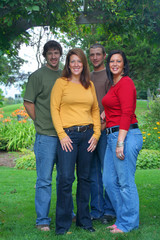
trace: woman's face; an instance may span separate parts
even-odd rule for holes
[[[70,70],[72,74],[72,75],[79,76],[80,76],[83,70],[83,64],[80,58],[76,55],[71,55],[70,57],[69,66]]]
[[[111,71],[113,75],[119,76],[123,74],[124,65],[123,58],[120,54],[114,54],[110,59],[109,68],[110,66],[110,71]]]

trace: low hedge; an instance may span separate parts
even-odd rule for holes
[[[15,168],[19,169],[34,170],[36,169],[36,161],[34,152],[30,150],[26,149],[21,149],[22,156],[16,159],[16,163]]]
[[[160,151],[156,150],[141,149],[139,156],[138,154],[137,165],[137,169],[156,169],[160,168]],[[30,170],[36,169],[36,162],[34,152],[30,150],[24,149],[21,150],[21,151],[23,155],[24,156],[22,156],[16,160],[16,164],[15,168],[19,169],[23,169]]]
[[[142,149],[139,154],[138,156],[137,163],[137,169],[156,169],[160,168],[160,151],[156,150],[154,150]]]

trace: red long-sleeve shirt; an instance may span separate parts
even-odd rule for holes
[[[135,112],[136,106],[136,89],[132,79],[127,76],[121,78],[119,82],[114,86],[111,86],[111,87],[107,94],[103,97],[102,102],[103,105],[105,110],[106,120],[106,126],[107,128],[115,126],[120,126],[120,129],[128,130],[130,126],[130,124],[136,123],[138,122],[136,118]]]

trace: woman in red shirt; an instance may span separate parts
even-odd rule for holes
[[[138,122],[135,115],[136,103],[136,89],[132,79],[128,77],[128,63],[124,52],[117,50],[112,50],[108,57],[106,69],[111,85],[110,89],[102,100],[105,111],[106,119],[107,147],[104,162],[103,180],[104,184],[116,213],[117,218],[115,224],[109,227],[111,233],[119,233],[128,232],[139,227],[139,199],[135,179],[136,163],[138,154],[142,147],[143,141],[142,135],[138,127]]]

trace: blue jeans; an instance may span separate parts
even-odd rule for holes
[[[75,174],[75,165],[76,163],[77,181],[77,190],[76,197],[77,203],[76,226],[92,227],[92,224],[89,212],[90,183],[90,169],[93,153],[87,151],[88,146],[89,146],[88,142],[93,134],[93,130],[89,128],[86,132],[82,132],[70,131],[66,130],[67,135],[72,139],[73,150],[70,152],[63,151],[60,142],[58,142],[58,146],[57,150],[58,156],[59,176],[57,194],[56,217],[56,234],[62,234],[68,231],[72,223],[72,211],[73,207],[72,200],[72,185],[75,179],[74,172]]]
[[[124,146],[124,153],[125,157],[124,160],[120,160],[120,159],[116,157],[116,147],[118,136],[118,132],[112,133],[107,136],[107,147],[105,155],[104,166],[103,178],[104,184],[113,206],[116,212],[117,219],[115,223],[117,227],[124,232],[128,232],[139,227],[139,198],[135,182],[135,178],[136,164],[138,154],[142,147],[143,141],[142,135],[139,129],[135,129],[129,130],[125,139]]]
[[[102,179],[102,171],[104,163],[104,159],[107,143],[107,141],[106,130],[105,130],[101,132],[101,136],[99,140],[98,144],[94,152],[92,161],[91,166],[91,171],[90,175],[91,181],[91,199],[90,203],[91,209],[91,213],[90,211],[91,217],[98,219],[104,215],[110,215],[115,216],[115,212],[106,191],[104,191]]]
[[[58,138],[53,136],[48,136],[44,135],[36,134],[36,138],[34,146],[34,150],[36,158],[36,163],[37,179],[36,184],[35,205],[37,215],[36,224],[36,225],[47,224],[49,225],[51,220],[48,216],[49,214],[51,198],[52,182],[52,173],[54,165],[56,161],[56,156],[57,144]]]

